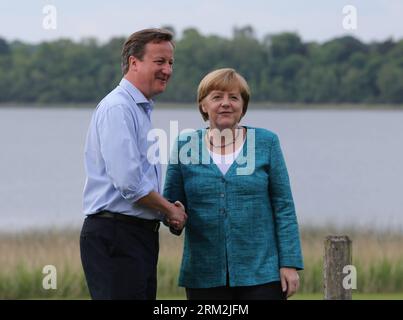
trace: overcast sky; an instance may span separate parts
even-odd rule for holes
[[[186,28],[195,27],[203,34],[214,34],[230,37],[234,26],[251,25],[260,39],[264,34],[288,31],[296,32],[306,41],[317,41],[322,42],[341,35],[350,34],[366,42],[376,40],[384,40],[391,37],[396,40],[403,39],[403,0],[275,0],[206,0],[202,1],[182,0],[161,1],[157,0],[112,0],[106,1],[94,0],[0,0],[0,36],[8,40],[20,40],[31,43],[65,37],[77,40],[88,37],[94,37],[104,42],[115,36],[126,36],[139,29],[164,25],[172,25],[179,35]],[[345,16],[342,11],[345,5],[352,5],[358,10],[357,30],[345,30],[342,23]],[[42,9],[47,5],[52,5],[56,8],[57,18],[56,30],[43,28],[43,21],[46,15]]]

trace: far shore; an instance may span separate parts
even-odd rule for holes
[[[251,101],[249,105],[249,110],[330,110],[382,110],[403,111],[403,104],[365,104],[343,103],[286,103],[264,102],[255,102]],[[14,103],[11,102],[7,103],[0,103],[0,109],[61,109],[94,109],[99,102],[73,103],[69,102],[63,103]],[[156,99],[156,108],[161,109],[190,109],[192,107],[197,108],[196,102],[159,102]]]

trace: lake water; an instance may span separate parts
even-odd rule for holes
[[[263,127],[273,131],[279,135],[288,168],[299,221],[301,225],[333,225],[341,227],[363,227],[403,229],[403,111],[293,110],[255,110],[251,107],[242,123],[251,126]],[[80,226],[84,217],[82,213],[82,191],[84,183],[83,150],[86,133],[92,111],[88,109],[34,108],[5,108],[0,108],[0,230],[19,230],[23,229],[71,226]],[[161,110],[157,104],[153,117],[154,126],[169,133],[170,121],[178,121],[179,130],[205,126],[196,108]]]

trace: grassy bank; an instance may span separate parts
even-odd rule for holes
[[[0,299],[14,299],[39,298],[84,299],[89,298],[81,266],[79,251],[79,232],[75,230],[54,230],[52,231],[36,231],[13,234],[0,234]],[[356,299],[403,299],[403,235],[389,232],[379,233],[368,231],[346,230],[342,232],[330,228],[312,229],[302,228],[301,233],[305,265],[305,270],[300,273],[301,279],[301,289],[294,299],[321,299],[322,286],[323,242],[326,235],[331,234],[348,234],[353,241],[353,263],[357,269],[357,288],[352,296]],[[159,299],[170,298],[179,299],[184,298],[184,289],[177,287],[177,279],[182,249],[182,238],[175,237],[168,234],[164,228],[161,233],[160,246],[158,294]],[[57,269],[57,290],[45,290],[42,286],[42,282],[45,276],[42,272],[44,265],[54,265]]]

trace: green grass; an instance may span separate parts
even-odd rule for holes
[[[61,271],[57,276],[57,289],[44,289],[42,282],[45,276],[40,268],[29,269],[23,265],[18,265],[13,273],[5,274],[0,274],[0,299],[66,299],[70,298],[75,299],[85,299],[89,298],[88,292],[83,273],[78,273],[71,271],[67,268]]]
[[[89,295],[84,276],[79,255],[79,232],[75,230],[53,230],[46,232],[36,232],[20,234],[0,234],[0,299],[88,299]],[[357,270],[357,290],[353,292],[353,299],[396,299],[403,300],[403,253],[401,249],[403,242],[403,235],[386,234],[364,233],[352,230],[346,232],[353,241],[353,263]],[[323,241],[326,234],[335,233],[328,230],[301,229],[305,267],[305,271],[300,272],[301,283],[299,292],[291,299],[323,299]],[[170,236],[163,228],[161,233],[160,244],[160,252],[158,268],[158,299],[185,299],[184,289],[177,286],[182,250],[183,238]],[[42,286],[43,275],[42,270],[43,266],[50,264],[57,267],[57,290],[44,290]]]
[[[360,293],[353,293],[352,299],[355,300],[403,300],[403,292],[401,293],[388,293],[382,294]],[[323,294],[319,293],[316,293],[304,294],[299,293],[289,299],[292,300],[323,300]]]
[[[363,293],[353,293],[353,300],[403,300],[403,292],[401,293],[395,293],[379,294]],[[303,294],[298,292],[296,295],[290,298],[290,300],[323,300],[323,294],[319,293],[312,293],[308,294],[308,293]],[[183,295],[177,296],[173,295],[171,296],[158,296],[156,300],[185,300],[187,296]]]

